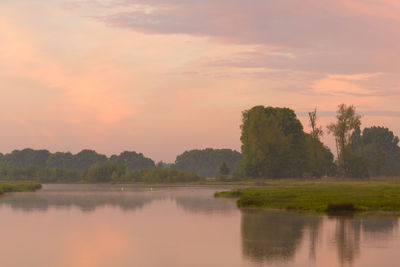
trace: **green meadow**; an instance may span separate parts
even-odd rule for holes
[[[41,184],[40,184],[33,182],[26,181],[24,182],[0,182],[0,194],[2,194],[8,192],[25,192],[34,191],[41,188]]]
[[[267,181],[263,186],[235,189],[229,191],[216,193],[215,197],[231,197],[238,198],[237,203],[238,207],[257,207],[321,212],[340,211],[400,211],[400,181],[392,181],[291,181]]]

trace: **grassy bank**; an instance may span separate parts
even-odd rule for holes
[[[2,194],[6,192],[23,192],[34,191],[41,188],[41,184],[35,183],[36,182],[31,182],[25,181],[27,182],[0,182],[0,194]]]
[[[332,182],[328,181],[303,182],[285,181],[275,181],[273,182],[267,182],[265,186],[237,189],[226,192],[219,192],[214,195],[217,197],[233,197],[238,198],[237,203],[238,207],[259,207],[284,209],[307,210],[321,212],[336,212],[345,210],[352,211],[400,211],[400,183],[395,181],[384,181],[380,182],[374,181],[359,182],[351,181]]]

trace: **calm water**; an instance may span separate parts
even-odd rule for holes
[[[142,188],[126,187],[122,192],[118,186],[64,185],[45,185],[43,189],[34,193],[13,193],[0,197],[0,252],[1,266],[55,267],[60,266],[83,267],[96,266],[136,266],[140,267],[181,266],[325,266],[397,266],[400,259],[400,240],[398,219],[387,217],[378,218],[372,217],[337,218],[272,211],[247,210],[243,211],[238,210],[234,202],[226,199],[214,199],[213,192],[224,189],[219,187]]]

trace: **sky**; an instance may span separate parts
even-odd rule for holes
[[[400,135],[400,2],[396,0],[195,0],[1,0],[0,6],[0,152],[7,153],[15,149],[29,148],[77,152],[85,148],[109,155],[127,150],[140,152],[156,161],[174,162],[176,156],[186,150],[207,147],[240,149],[240,134],[241,112],[255,105],[288,107],[294,109],[308,132],[307,112],[317,108],[320,115],[319,123],[324,127],[333,121],[337,107],[341,103],[355,106],[362,115],[363,128],[373,125],[389,127],[396,135]],[[332,138],[325,133],[324,142],[332,148]]]

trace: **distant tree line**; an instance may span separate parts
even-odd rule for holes
[[[126,166],[128,170],[151,169],[155,167],[154,161],[150,158],[146,158],[143,154],[132,151],[131,152],[127,151],[123,152],[119,155],[112,155],[109,159],[106,155],[100,154],[95,151],[85,149],[76,154],[73,154],[69,152],[61,152],[51,153],[46,150],[35,150],[27,148],[29,149],[15,150],[8,154],[4,155],[0,155],[0,163],[6,163],[15,166],[23,167],[34,166],[38,166],[46,168],[65,169],[80,172],[84,171],[93,165],[103,163],[107,161],[122,163]]]
[[[227,171],[232,173],[240,171],[241,166],[241,162],[243,158],[241,153],[230,149],[217,149],[207,148],[202,150],[198,149],[187,151],[177,156],[175,163],[173,167],[180,170],[195,172],[203,176],[208,177],[214,177],[218,176],[219,172],[220,165],[224,162],[229,171]]]
[[[239,152],[228,149],[209,149],[185,151],[183,154],[177,156],[175,163],[165,163],[161,161],[155,164],[153,160],[144,156],[143,154],[132,151],[125,151],[118,155],[113,155],[109,157],[92,150],[83,150],[77,154],[73,154],[69,152],[61,152],[51,153],[46,150],[35,150],[31,149],[15,150],[8,154],[0,154],[0,179],[5,180],[32,180],[44,183],[64,183],[87,182],[188,182],[197,181],[205,177],[214,177],[218,175],[219,165],[223,162],[227,164],[230,171],[239,170],[242,157]]]
[[[35,150],[31,149],[17,150],[5,155],[0,154],[0,180],[33,180],[46,183],[73,182],[187,182],[200,180],[204,177],[215,177],[221,180],[235,180],[253,178],[303,178],[330,176],[357,177],[400,176],[400,155],[399,138],[387,128],[374,126],[365,128],[361,131],[361,117],[353,106],[339,105],[335,122],[327,126],[327,132],[335,137],[337,157],[320,141],[324,133],[322,126],[318,125],[317,109],[308,113],[310,132],[305,132],[294,111],[288,108],[256,106],[242,112],[241,137],[242,153],[229,149],[196,149],[184,152],[177,156],[174,163],[156,162],[140,153],[128,151],[109,157],[87,149],[75,154],[68,152],[51,153],[46,150]]]
[[[12,165],[8,163],[0,163],[0,180],[11,181],[35,181],[41,183],[74,183],[79,182],[83,180],[82,174],[76,171],[64,169],[56,168],[47,168],[35,165],[23,167],[25,166],[18,166]]]
[[[59,168],[49,168],[38,166],[29,166],[25,167],[12,165],[5,163],[0,163],[0,180],[13,181],[35,181],[41,183],[128,183],[132,182],[155,183],[181,183],[201,181],[205,178],[193,172],[189,172],[173,169],[165,169],[155,168],[151,169],[129,170],[126,165],[108,160],[103,163],[96,163],[83,172]]]
[[[119,154],[108,157],[93,150],[83,150],[77,154],[73,154],[69,152],[61,152],[51,153],[46,150],[35,150],[29,149],[15,150],[8,154],[0,154],[0,163],[3,168],[12,168],[20,172],[29,170],[42,173],[46,171],[46,176],[52,177],[56,169],[59,174],[64,171],[65,175],[74,177],[78,174],[87,171],[90,167],[104,164],[110,162],[119,164],[124,166],[127,171],[151,170],[155,168],[162,169],[174,169],[189,172],[195,172],[204,177],[216,177],[219,173],[219,167],[222,162],[225,162],[231,173],[239,170],[242,157],[241,153],[230,149],[213,149],[209,148],[201,150],[197,149],[183,152],[181,155],[178,155],[174,163],[165,163],[161,161],[156,164],[153,160],[144,156],[143,154],[132,151],[126,151]],[[79,179],[77,178],[70,178],[73,180]]]
[[[205,179],[194,172],[189,172],[173,169],[164,169],[158,168],[129,171],[124,164],[108,161],[108,162],[93,165],[83,173],[84,180],[93,183],[107,183],[111,182],[118,183],[141,182],[148,183],[182,183],[199,181]]]

